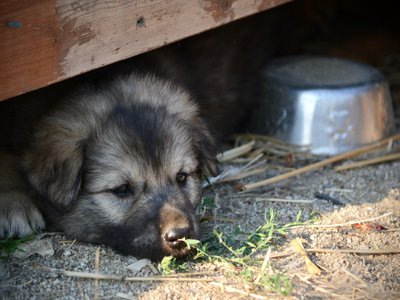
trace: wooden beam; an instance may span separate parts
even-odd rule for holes
[[[277,6],[291,0],[138,0],[134,1],[122,0],[99,0],[95,1],[73,0],[32,0],[26,1],[10,0],[0,2],[0,101],[74,76],[147,51],[252,14]]]

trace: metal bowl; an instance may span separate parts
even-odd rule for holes
[[[301,56],[276,60],[264,68],[261,83],[261,97],[258,101],[259,105],[254,111],[250,128],[252,132],[266,134],[292,144],[310,147],[311,153],[325,155],[332,155],[351,150],[360,146],[381,140],[391,134],[394,129],[394,121],[392,103],[388,87],[383,75],[376,69],[367,65],[348,60],[326,57],[317,57]]]

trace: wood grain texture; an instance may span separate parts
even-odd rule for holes
[[[36,0],[24,1],[11,0],[0,2],[0,101],[74,76],[153,49],[249,15],[280,5],[291,0],[138,0],[134,1],[122,0],[99,0],[95,1],[75,0]]]

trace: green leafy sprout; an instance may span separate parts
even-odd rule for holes
[[[5,259],[9,258],[12,254],[18,251],[23,252],[24,251],[18,247],[23,243],[33,240],[34,236],[35,235],[29,235],[29,236],[22,238],[17,238],[11,237],[7,238],[4,240],[0,240],[0,259]]]
[[[201,242],[193,239],[185,239],[184,241],[189,248],[194,249],[194,257],[190,260],[196,263],[205,261],[222,266],[231,275],[248,283],[282,295],[288,295],[292,289],[292,285],[289,277],[282,273],[274,273],[269,267],[269,271],[261,269],[263,261],[262,254],[275,245],[278,240],[287,236],[287,231],[289,227],[312,223],[317,219],[312,215],[308,221],[302,221],[302,215],[301,210],[297,215],[295,221],[282,225],[278,223],[279,213],[271,209],[264,215],[265,223],[254,230],[249,232],[237,226],[232,230],[227,230],[227,228],[219,228],[214,230],[212,236],[206,240]],[[168,255],[160,262],[159,269],[166,275],[176,272],[187,272],[190,266],[188,261],[181,261]],[[208,203],[207,200],[203,203]]]

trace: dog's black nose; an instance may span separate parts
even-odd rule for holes
[[[174,228],[170,230],[165,233],[164,238],[168,245],[172,248],[181,248],[185,245],[184,241],[181,240],[185,238],[190,238],[190,229],[189,227],[185,227],[183,228]]]

